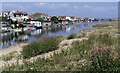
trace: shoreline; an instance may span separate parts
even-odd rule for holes
[[[25,45],[30,44],[28,43],[21,43],[19,44],[10,46],[10,47],[3,49],[0,50],[0,57],[4,55],[7,55],[13,52],[18,52],[22,51],[23,48],[21,48]]]

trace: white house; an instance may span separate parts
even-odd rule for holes
[[[71,17],[67,16],[66,15],[66,20],[72,20]]]
[[[22,12],[16,11],[18,12],[14,12],[10,18],[14,21],[18,21],[23,22],[25,20],[29,19],[28,14],[27,12]]]
[[[5,12],[1,12],[0,15],[1,16],[9,18],[13,20],[14,21],[18,21],[22,22],[27,19],[29,19],[28,14],[27,12],[15,11],[3,11]]]
[[[7,17],[9,16],[10,11],[2,11],[4,12],[0,12],[0,16]]]
[[[0,17],[2,17],[2,12],[0,12]]]
[[[37,28],[42,28],[42,23],[40,21],[36,21],[32,20],[34,21],[30,21],[30,24],[36,27]]]

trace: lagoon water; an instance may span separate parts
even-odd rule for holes
[[[0,49],[5,49],[13,45],[16,45],[22,42],[32,42],[36,41],[41,38],[45,37],[49,37],[64,36],[66,37],[72,34],[79,34],[81,30],[86,30],[91,29],[93,28],[88,25],[95,24],[101,24],[106,22],[88,22],[90,23],[75,24],[68,25],[61,27],[55,28],[57,29],[49,30],[39,29],[32,31],[30,30],[22,32],[11,32],[1,33],[0,36],[1,34],[0,38],[1,38],[0,42],[0,46],[1,48]],[[22,41],[23,40],[25,41]]]

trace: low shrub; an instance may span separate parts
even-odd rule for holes
[[[75,38],[76,35],[74,34],[72,34],[68,36],[67,39],[71,39]]]
[[[97,48],[93,49],[90,53],[91,68],[91,70],[96,71],[110,71],[117,70],[117,66],[114,66],[119,63],[115,62],[115,61],[117,57],[116,56],[118,55],[115,55],[116,53],[113,49],[109,48]],[[119,69],[119,66],[118,67]]]
[[[93,27],[99,28],[103,27],[107,27],[111,25],[108,24],[96,24],[98,25],[93,25]]]
[[[94,35],[96,34],[92,34],[89,36],[89,40],[91,40],[95,45],[95,46],[99,47],[108,46],[112,46],[113,44],[113,39],[110,35],[106,33],[107,34],[100,34]]]
[[[17,56],[16,53],[17,55],[17,51],[14,51],[6,55],[4,55],[0,57],[3,61],[7,61],[11,60]]]
[[[5,55],[7,56],[2,56],[2,60],[4,61],[8,61],[12,59],[13,57],[14,59],[14,55]]]
[[[76,50],[77,50],[77,53],[78,51],[81,56],[82,57],[86,57],[87,56],[87,52],[92,49],[90,48],[93,48],[93,42],[90,40],[82,40],[84,41],[79,42],[81,41],[76,41],[72,43],[72,48]]]
[[[60,40],[56,38],[48,38],[44,39],[40,41],[31,43],[28,45],[23,47],[23,51],[22,52],[23,58],[28,58],[33,57],[40,54],[45,53],[49,51],[52,51],[58,48],[58,43],[59,45]]]

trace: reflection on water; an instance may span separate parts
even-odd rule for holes
[[[36,41],[36,40],[41,38],[42,37],[46,37],[44,36],[48,37],[61,36],[68,36],[72,34],[79,34],[80,32],[80,30],[90,29],[91,27],[88,26],[88,24],[83,24],[85,25],[81,24],[75,24],[71,25],[68,25],[60,27],[62,26],[54,28],[52,28],[40,29],[32,31],[28,30],[29,31],[17,32],[12,32],[2,33],[0,37],[2,40],[0,41],[1,43],[0,42],[0,47],[2,47],[2,49],[9,47],[12,45],[14,45],[18,44],[22,42],[31,42]],[[90,23],[93,24],[95,23]]]
[[[40,29],[38,30],[34,30],[36,31],[31,32],[31,35],[36,35],[41,34],[42,30]]]

